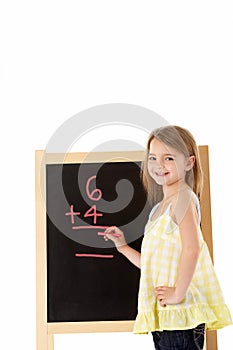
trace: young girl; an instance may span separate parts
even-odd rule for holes
[[[232,323],[230,312],[225,304],[219,284],[215,274],[207,246],[203,238],[200,226],[200,208],[199,201],[202,184],[202,174],[198,150],[195,140],[188,130],[177,126],[164,126],[153,131],[148,140],[146,156],[143,167],[143,182],[148,194],[148,198],[154,205],[145,228],[144,236],[140,253],[136,251],[126,243],[123,232],[119,228],[112,226],[105,231],[105,240],[111,239],[115,244],[119,252],[126,256],[131,262],[141,269],[141,274],[138,301],[138,313],[134,328],[134,333],[152,333],[155,349],[160,350],[165,350],[203,349],[205,330],[210,329],[215,330]]]

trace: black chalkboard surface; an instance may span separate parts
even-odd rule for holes
[[[46,222],[47,230],[47,322],[107,321],[134,320],[137,312],[137,299],[140,271],[118,252],[111,241],[106,242],[103,238],[103,232],[107,226],[116,225],[123,230],[127,241],[131,246],[140,251],[141,242],[146,222],[148,218],[149,208],[140,178],[141,162],[123,161],[123,162],[52,164],[46,164],[46,197],[47,217]]]

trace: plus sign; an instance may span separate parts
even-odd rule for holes
[[[80,212],[74,212],[74,205],[71,205],[70,208],[70,212],[65,213],[66,216],[70,216],[71,218],[71,223],[74,224],[74,216],[76,215],[80,215]]]

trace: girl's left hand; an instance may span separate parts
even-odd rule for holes
[[[176,304],[180,303],[183,298],[179,298],[176,294],[176,288],[174,287],[163,286],[159,286],[155,288],[155,290],[156,296],[158,301],[162,307],[166,307],[166,305],[171,304]]]

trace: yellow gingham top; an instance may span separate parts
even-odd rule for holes
[[[170,205],[167,209],[166,212],[155,220],[150,219],[157,208],[158,204],[151,211],[148,222],[146,226],[141,249],[141,274],[138,301],[138,313],[134,327],[134,333],[146,333],[154,331],[171,330],[179,330],[195,328],[199,324],[205,323],[207,329],[216,330],[232,323],[230,312],[225,304],[221,289],[215,273],[207,245],[202,236],[201,228],[199,226],[200,252],[199,257],[193,278],[184,298],[181,303],[163,307],[156,301],[155,290],[155,286],[174,286],[177,278],[177,272],[181,248],[181,242],[178,225],[173,220],[169,214],[170,210]],[[200,213],[199,201],[196,196],[198,213]]]

